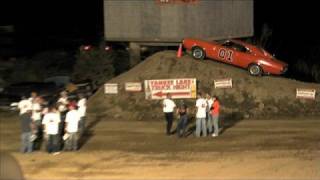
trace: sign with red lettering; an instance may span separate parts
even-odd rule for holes
[[[196,79],[194,78],[188,78],[184,79],[170,79],[150,80],[145,80],[144,85],[145,89],[146,99],[163,99],[167,97],[165,96],[169,93],[173,99],[192,98],[196,98]]]
[[[142,90],[142,86],[141,82],[129,82],[125,83],[125,90],[129,92],[141,92]]]

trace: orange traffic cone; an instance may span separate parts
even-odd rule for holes
[[[183,57],[182,56],[182,44],[180,44],[179,47],[177,54],[177,58]]]

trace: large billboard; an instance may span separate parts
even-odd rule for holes
[[[167,97],[165,96],[169,93],[173,99],[195,98],[196,98],[196,88],[197,90],[196,83],[196,79],[194,78],[182,78],[180,79],[164,79],[150,80],[146,80],[145,79],[144,84],[146,99],[150,99],[154,100],[159,99],[163,99]]]

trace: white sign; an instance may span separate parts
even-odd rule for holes
[[[135,92],[141,92],[142,90],[142,84],[139,82],[128,82],[126,83],[125,84],[125,89],[126,91]]]
[[[222,79],[214,80],[214,84],[215,88],[232,88],[232,80],[231,78],[229,79]]]
[[[108,84],[104,84],[105,94],[118,94],[118,84],[112,83],[106,83]]]
[[[296,89],[296,98],[300,98],[311,99],[315,99],[316,94],[316,90],[314,89]]]
[[[196,79],[194,78],[186,78],[184,79],[170,79],[150,80],[145,80],[144,85],[145,89],[146,99],[164,99],[168,93],[170,94],[173,99],[188,98],[196,98]]]

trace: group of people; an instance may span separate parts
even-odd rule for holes
[[[62,91],[56,102],[51,103],[45,102],[43,98],[37,95],[37,92],[32,92],[30,98],[22,97],[22,99],[18,105],[20,111],[20,115],[22,132],[21,138],[22,142],[21,151],[23,153],[28,153],[39,149],[40,151],[43,139],[46,143],[47,151],[54,154],[59,154],[61,150],[71,151],[69,150],[78,150],[78,140],[85,130],[86,103],[86,99],[81,93],[76,100],[70,100],[66,91]]]
[[[219,134],[219,122],[220,104],[219,100],[217,96],[212,97],[208,94],[204,97],[202,93],[198,93],[196,102],[195,106],[196,110],[196,127],[195,136],[200,137],[201,135],[205,137],[209,134],[216,138]],[[188,125],[189,115],[190,111],[185,102],[182,99],[177,107],[175,103],[171,98],[171,95],[168,93],[166,97],[162,103],[164,115],[167,122],[166,131],[167,136],[172,134],[171,130],[173,122],[174,116],[174,111],[179,116],[179,120],[177,124],[176,132],[178,137],[186,137],[186,130]]]

